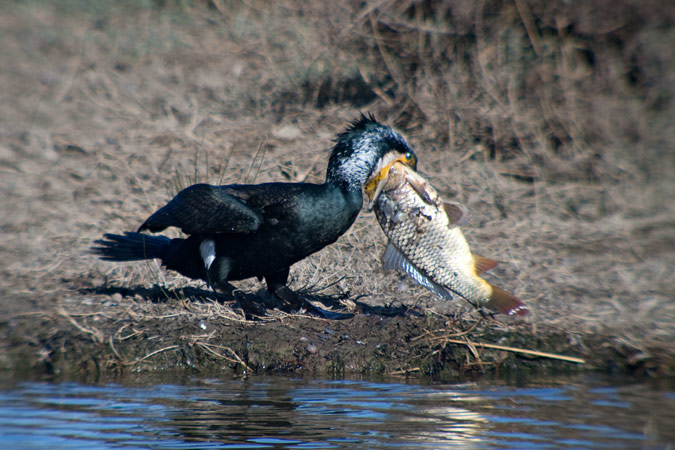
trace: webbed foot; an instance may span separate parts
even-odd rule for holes
[[[294,310],[306,310],[309,314],[333,320],[338,320],[350,318],[355,315],[351,313],[342,313],[326,310],[316,306],[300,296],[285,285],[281,285],[276,288],[273,294]]]
[[[245,317],[250,320],[258,317],[262,317],[266,315],[266,310],[263,305],[248,296],[244,294],[233,285],[227,282],[220,281],[212,284],[210,282],[209,285],[214,291],[223,293],[229,297],[233,298],[244,313]]]
[[[293,311],[304,310],[312,315],[328,319],[337,320],[350,318],[354,316],[352,313],[340,313],[326,310],[316,306],[294,292],[286,285],[287,277],[288,279],[289,267],[278,272],[264,276],[268,287],[268,291],[282,301],[284,309],[288,311]]]

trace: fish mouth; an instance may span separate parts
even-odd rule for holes
[[[369,201],[373,202],[376,196],[381,190],[380,186],[385,182],[391,168],[395,163],[399,162],[414,169],[416,168],[416,160],[414,156],[411,158],[404,154],[405,155],[398,155],[392,160],[383,160],[376,169],[366,183],[364,189]]]

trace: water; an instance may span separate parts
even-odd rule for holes
[[[62,448],[275,449],[389,449],[530,449],[624,448],[653,449],[674,448],[675,436],[675,393],[672,389],[639,383],[625,383],[593,377],[528,382],[520,387],[500,381],[454,384],[419,385],[400,382],[340,381],[292,379],[277,377],[225,380],[197,378],[160,384],[132,382],[96,385],[76,383],[20,382],[0,389],[0,448]]]

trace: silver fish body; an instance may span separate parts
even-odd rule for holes
[[[466,215],[461,205],[444,203],[433,186],[410,167],[396,161],[388,169],[388,173],[382,176],[375,192],[373,207],[378,221],[389,241],[383,257],[384,269],[402,271],[442,298],[451,299],[454,293],[477,307],[486,306],[509,315],[527,314],[527,308],[519,300],[482,279],[479,274],[495,266],[496,262],[472,254],[460,227],[464,223]]]

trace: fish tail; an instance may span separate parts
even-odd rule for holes
[[[509,315],[527,315],[529,311],[526,305],[514,296],[491,284],[492,292],[488,302],[488,306],[502,314]]]

